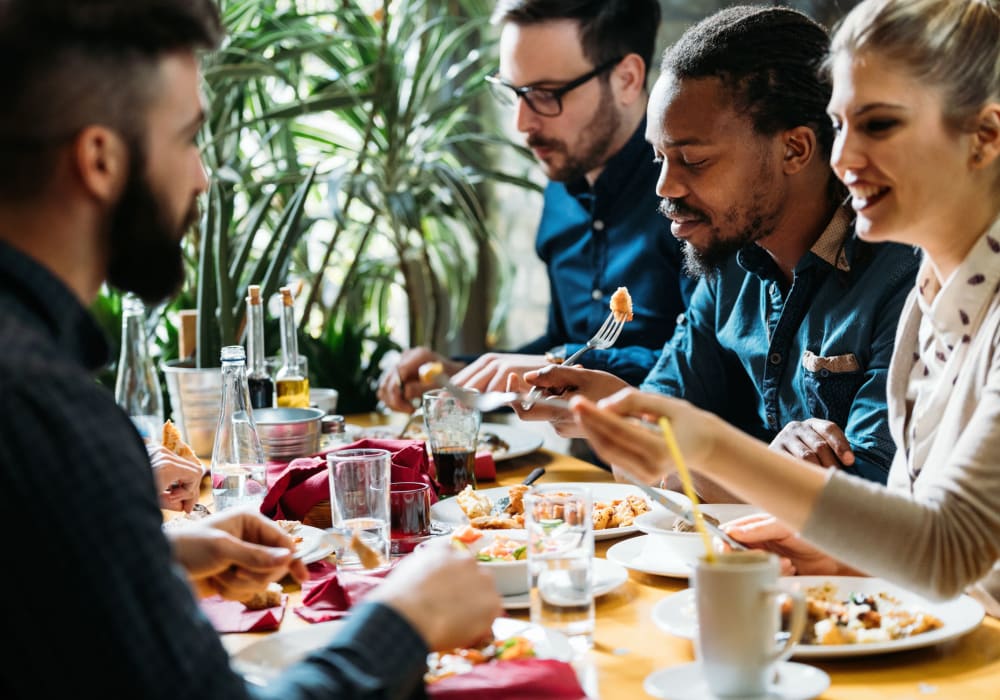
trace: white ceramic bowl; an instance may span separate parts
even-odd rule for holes
[[[530,587],[528,576],[528,563],[526,559],[511,561],[480,561],[479,565],[487,570],[494,578],[498,592],[503,596],[521,595],[528,592]],[[468,550],[475,555],[482,549],[489,547],[493,542],[495,537],[503,537],[520,542],[526,542],[527,534],[522,530],[483,530],[483,537],[468,545]],[[417,550],[429,546],[441,546],[442,542],[428,541],[417,545]]]
[[[672,529],[677,518],[673,513],[657,508],[637,516],[634,521],[635,526],[641,531],[651,536],[646,549],[649,554],[661,555],[688,563],[693,566],[701,556],[705,555],[705,546],[702,537],[697,531],[687,532],[677,532]],[[705,504],[700,507],[703,514],[712,516],[722,524],[752,514],[762,512],[758,507],[745,504]]]
[[[321,410],[326,414],[332,414],[336,412],[339,393],[336,389],[328,388],[310,387],[310,406]]]

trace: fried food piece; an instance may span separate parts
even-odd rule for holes
[[[241,601],[248,610],[259,610],[280,605],[282,601],[282,588],[280,584],[276,582],[272,582],[264,589],[256,592],[249,597]]]
[[[492,503],[488,497],[474,490],[471,485],[467,485],[463,490],[456,495],[456,501],[463,512],[470,520],[491,515]]]
[[[437,377],[444,373],[444,365],[440,362],[428,362],[421,365],[418,370],[418,375],[421,382],[427,384],[434,384]]]
[[[610,308],[614,315],[616,320],[620,322],[624,322],[633,320],[632,300],[626,287],[618,287],[610,299]]]
[[[508,491],[509,497],[509,503],[504,512],[512,515],[524,514],[523,497],[530,487],[523,484],[517,484],[510,487]]]
[[[471,519],[470,524],[474,527],[480,529],[520,529],[524,527],[524,518],[523,513],[512,517],[487,516]]]
[[[601,530],[606,529],[611,526],[614,513],[614,508],[610,506],[600,507],[595,506],[592,515],[593,530]]]
[[[161,441],[164,448],[185,459],[191,460],[200,464],[200,461],[194,451],[187,443],[182,440],[180,433],[176,426],[169,419],[164,422]]]

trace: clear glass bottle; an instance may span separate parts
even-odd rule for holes
[[[294,314],[294,301],[290,287],[280,287],[282,302],[282,313],[280,318],[282,357],[283,364],[275,376],[275,393],[278,407],[297,407],[308,408],[310,404],[308,375],[304,368],[304,359],[299,356],[297,348],[297,332]]]
[[[247,348],[248,368],[247,379],[251,405],[255,408],[274,407],[274,384],[266,367],[265,361],[263,315],[259,285],[250,285],[248,289],[247,306]]]
[[[211,476],[215,510],[219,511],[236,506],[253,506],[259,508],[267,492],[265,476],[265,461],[263,449],[252,413],[246,376],[245,351],[241,345],[223,347],[221,352],[222,372],[222,404],[211,458]]]
[[[130,417],[143,439],[159,442],[164,421],[162,393],[158,375],[149,354],[145,327],[146,311],[143,302],[133,294],[126,294],[122,300],[122,319],[121,348],[117,369],[115,389],[115,400]]]

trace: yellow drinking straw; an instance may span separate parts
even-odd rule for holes
[[[675,463],[680,476],[685,494],[691,502],[696,528],[703,540],[706,550],[706,560],[709,564],[714,562],[715,556],[710,535],[707,531],[690,475],[675,439],[669,420],[665,417],[661,416],[658,420],[664,439]]]

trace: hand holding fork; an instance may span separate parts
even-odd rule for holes
[[[593,349],[607,349],[614,345],[620,335],[626,319],[612,311],[598,330],[587,342],[587,343],[560,364],[571,366],[586,352]],[[529,410],[541,396],[541,388],[535,386],[522,401],[522,409]]]

